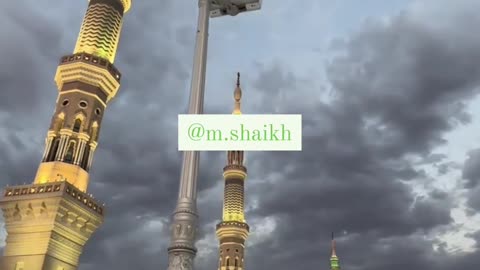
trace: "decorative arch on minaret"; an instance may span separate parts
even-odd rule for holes
[[[80,118],[76,118],[74,121],[74,124],[72,130],[75,132],[80,132],[82,127],[83,122]]]
[[[55,118],[54,123],[52,128],[54,132],[58,133],[60,130],[61,129],[63,128],[65,119],[65,114],[64,112],[60,112]]]
[[[52,121],[53,123],[51,127],[51,131],[47,137],[46,140],[46,144],[45,151],[44,155],[42,159],[42,162],[49,162],[54,161],[57,154],[58,149],[60,145],[61,138],[60,137],[60,131],[63,127],[64,129],[65,121],[65,113],[63,112],[58,113],[60,114],[55,115],[53,120]]]
[[[72,163],[74,158],[74,154],[76,143],[76,141],[74,140],[70,140],[67,146],[65,155],[63,159],[64,162],[68,163]]]
[[[228,256],[226,257],[226,261],[225,265],[227,268],[227,270],[230,265],[230,257]]]
[[[91,140],[96,142],[98,139],[98,132],[99,126],[97,121],[94,121],[91,127]]]
[[[79,133],[83,131],[86,118],[86,116],[83,112],[82,110],[75,115],[72,128],[73,132]]]

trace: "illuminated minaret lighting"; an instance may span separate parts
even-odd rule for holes
[[[339,261],[339,260],[336,254],[336,242],[334,237],[334,233],[332,231],[331,249],[330,267],[331,270],[340,270]]]
[[[224,192],[223,213],[222,221],[216,227],[216,234],[220,244],[219,255],[218,270],[244,270],[244,262],[245,242],[249,233],[249,227],[245,220],[244,207],[244,185],[247,174],[247,170],[244,164],[244,151],[227,151],[227,164],[223,170],[223,175],[225,182]],[[241,115],[240,102],[242,95],[242,91],[240,87],[240,75],[238,72],[237,82],[237,86],[234,93],[235,104],[233,114],[237,115]]]
[[[104,221],[104,206],[87,193],[89,173],[97,143],[103,115],[108,104],[115,96],[120,86],[120,73],[113,65],[119,41],[124,15],[131,7],[131,0],[90,0],[87,9],[73,54],[62,57],[55,76],[55,80],[59,92],[54,112],[45,142],[45,149],[33,183],[28,185],[15,186],[6,188],[0,202],[4,217],[7,234],[4,254],[0,262],[0,269],[25,270],[73,270],[77,269],[84,246],[90,237]]]

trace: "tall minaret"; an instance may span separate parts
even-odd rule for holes
[[[228,151],[227,156],[228,163],[223,170],[223,174],[225,181],[223,211],[223,216],[222,220],[216,227],[216,233],[220,243],[219,256],[219,261],[218,270],[244,270],[244,258],[245,242],[249,233],[249,227],[245,220],[244,209],[244,184],[247,174],[247,168],[243,165],[244,159],[244,151]],[[240,85],[240,75],[238,72],[237,86],[234,92],[235,106],[232,114],[241,115],[240,103],[242,92]]]
[[[76,270],[85,244],[95,230],[104,222],[104,207],[86,192],[89,180],[89,172],[96,147],[102,120],[107,104],[116,94],[119,88],[121,75],[113,65],[122,27],[123,15],[131,8],[131,0],[90,0],[73,54],[62,57],[56,73],[55,79],[59,92],[54,112],[45,142],[46,146],[38,171],[32,184],[6,188],[0,202],[4,217],[7,234],[6,245],[0,264],[0,269],[25,270]]]
[[[336,244],[334,236],[334,234],[332,231],[331,249],[331,253],[330,264],[331,270],[339,270],[340,268],[339,264],[339,260],[336,254]]]

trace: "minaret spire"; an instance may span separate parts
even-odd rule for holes
[[[66,55],[60,59],[55,78],[58,91],[58,98],[45,141],[45,149],[33,183],[28,185],[7,187],[4,194],[0,199],[0,208],[4,209],[5,225],[7,232],[6,244],[3,257],[0,261],[0,269],[26,269],[31,270],[54,269],[63,269],[74,270],[78,268],[80,256],[87,241],[104,220],[104,209],[102,203],[96,201],[87,191],[94,152],[97,147],[100,128],[106,107],[115,96],[120,86],[121,74],[113,65],[116,54],[125,13],[130,9],[132,0],[90,0],[88,5],[73,54]]]
[[[238,71],[237,76],[237,82],[236,87],[234,93],[235,104],[233,112],[233,114],[241,114],[241,107],[240,109],[241,103],[242,91],[240,87],[240,74]]]
[[[336,254],[336,245],[334,236],[334,232],[332,232],[331,247],[331,257],[337,257]]]
[[[244,184],[247,174],[247,170],[243,163],[244,161],[244,151],[227,151],[227,165],[225,166],[223,175],[225,180],[223,211],[222,221],[217,226],[216,233],[220,243],[220,258],[218,270],[228,270],[232,269],[239,270],[244,270],[244,256],[245,242],[249,233],[249,227],[245,220],[244,207]],[[234,93],[235,104],[233,114],[241,114],[240,107],[241,94],[240,81],[240,73],[237,73],[237,86]]]
[[[330,262],[331,270],[339,270],[340,268],[339,264],[339,260],[336,254],[336,243],[333,231],[331,237],[332,237],[331,242],[331,255]]]

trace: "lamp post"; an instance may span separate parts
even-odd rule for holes
[[[193,270],[193,262],[197,251],[195,245],[198,218],[196,200],[197,202],[197,182],[199,162],[199,151],[184,151],[177,204],[173,214],[171,229],[171,235],[170,244],[168,250],[168,260],[169,258],[168,270]],[[194,56],[192,78],[190,93],[188,114],[203,114],[206,66],[208,41],[209,17],[220,17],[226,15],[234,16],[246,12],[260,9],[262,0],[198,0],[199,11]]]

